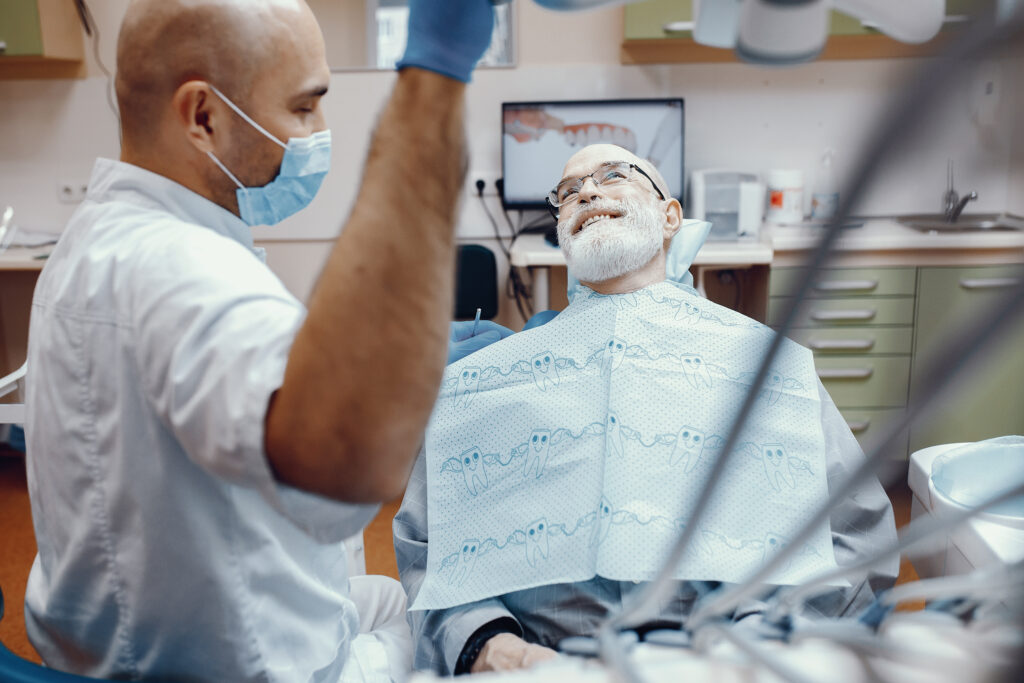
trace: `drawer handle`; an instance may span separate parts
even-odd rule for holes
[[[860,280],[832,281],[820,282],[815,285],[815,288],[820,291],[838,292],[872,290],[876,289],[879,283],[877,279],[875,280]]]
[[[809,343],[810,348],[814,350],[837,350],[860,351],[870,350],[874,345],[875,339],[838,339],[836,340],[811,340]]]
[[[856,421],[847,421],[848,426],[853,433],[861,433],[865,431],[869,428],[871,422],[869,418],[864,420]]]
[[[996,289],[1016,286],[1020,284],[1020,279],[1012,277],[1006,277],[1002,278],[964,278],[960,279],[960,286],[965,289],[971,290],[990,289]]]
[[[820,379],[867,379],[871,377],[873,373],[873,368],[841,368],[835,369],[825,368],[817,369],[817,374]]]
[[[662,28],[665,33],[679,33],[694,30],[694,21],[674,21],[664,24]]]
[[[811,319],[818,321],[843,321],[847,320],[854,321],[864,321],[873,319],[876,314],[876,309],[851,309],[847,310],[824,310],[811,312]]]

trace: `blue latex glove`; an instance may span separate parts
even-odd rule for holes
[[[511,330],[489,320],[480,320],[477,326],[476,334],[472,335],[474,320],[452,322],[450,327],[447,364],[451,364],[487,346],[513,334]]]
[[[526,331],[530,329],[544,325],[558,315],[559,311],[551,310],[544,310],[533,315],[525,324],[522,331]]]
[[[397,64],[398,69],[413,66],[430,70],[464,82],[470,82],[471,72],[490,44],[493,30],[493,7],[490,0],[409,0],[408,38],[404,55]]]
[[[712,226],[711,222],[695,219],[684,219],[679,230],[671,241],[666,257],[666,279],[690,286],[693,286],[693,278],[689,270],[697,253],[706,240]],[[567,274],[567,287],[568,299],[572,300],[575,291],[581,285],[570,270]]]

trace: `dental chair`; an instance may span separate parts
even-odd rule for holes
[[[0,403],[0,425],[5,424],[23,424],[25,420],[25,407],[23,403]],[[12,373],[0,379],[0,398],[12,392],[18,388],[18,383],[24,379],[27,371],[27,361],[18,369]]]

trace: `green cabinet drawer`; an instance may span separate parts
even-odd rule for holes
[[[826,269],[820,274],[808,295],[809,298],[845,296],[914,296],[916,287],[916,268],[844,268]],[[798,267],[771,269],[769,280],[769,297],[793,296],[807,269]]]
[[[906,405],[909,381],[911,360],[909,356],[885,357],[881,356],[819,357],[814,358],[818,375],[837,407],[899,408]]]
[[[843,327],[797,328],[790,331],[789,338],[810,349],[817,355],[860,354],[911,354],[913,345],[913,328],[909,326],[900,327]]]
[[[803,302],[794,327],[824,327],[880,325],[912,325],[914,317],[914,297],[900,297],[880,298],[864,297],[860,298],[828,299],[811,299]],[[768,326],[778,326],[782,324],[782,319],[786,309],[794,300],[790,297],[774,297],[769,300],[767,322]]]
[[[878,409],[850,408],[842,408],[840,412],[855,436],[863,448],[877,446],[879,439],[884,437],[892,426],[905,415],[904,408]],[[904,428],[895,442],[889,445],[886,449],[894,460],[904,459],[907,453],[908,431]],[[866,450],[865,455],[871,455]]]
[[[1024,321],[1006,327],[975,356],[972,363],[952,381],[938,405],[930,405],[931,411],[917,418],[911,428],[911,450],[944,443],[980,440],[1004,435],[1024,433]],[[1024,277],[1022,266],[921,267],[911,393],[912,401],[926,399],[928,373],[945,373],[949,368],[935,366],[949,343],[966,330],[977,329],[981,323],[979,319]]]

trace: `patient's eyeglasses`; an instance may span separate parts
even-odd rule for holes
[[[666,198],[648,174],[635,164],[624,161],[613,161],[601,164],[593,173],[579,177],[563,179],[548,195],[546,199],[549,208],[552,214],[557,220],[560,207],[577,199],[587,178],[591,178],[598,187],[612,186],[636,180],[637,172],[649,181],[661,200]]]

